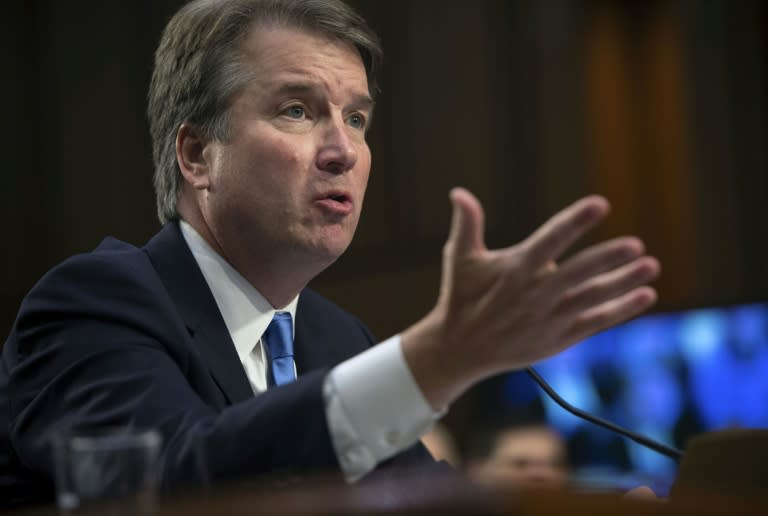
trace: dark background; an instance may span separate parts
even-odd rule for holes
[[[437,296],[440,254],[449,223],[448,189],[463,184],[478,195],[487,209],[487,241],[493,247],[517,242],[560,207],[586,193],[604,193],[614,204],[612,218],[594,236],[603,238],[629,232],[641,236],[663,264],[659,310],[768,299],[768,176],[766,146],[768,39],[768,9],[761,0],[650,0],[644,1],[486,0],[357,0],[355,4],[384,39],[385,65],[375,125],[369,139],[375,157],[364,214],[356,239],[346,255],[314,282],[315,288],[360,316],[383,339],[424,315]],[[182,2],[177,0],[12,0],[3,4],[0,38],[6,55],[2,72],[2,159],[0,333],[7,334],[23,295],[46,270],[69,255],[90,250],[107,234],[140,245],[158,229],[151,181],[152,165],[144,102],[154,50],[164,23]],[[471,410],[469,402],[458,403],[450,416],[459,422]]]

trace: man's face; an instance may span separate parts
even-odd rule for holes
[[[568,470],[565,460],[566,453],[563,442],[557,435],[545,428],[532,427],[511,430],[500,435],[491,456],[477,472],[479,481],[492,485],[505,487],[511,485],[534,486],[562,486],[567,480]]]
[[[245,42],[246,62],[256,78],[233,102],[231,109],[231,138],[226,142],[208,142],[203,152],[209,167],[209,185],[200,204],[202,214],[218,246],[227,258],[237,262],[284,263],[299,267],[307,266],[324,268],[335,260],[350,244],[359,219],[370,168],[370,152],[364,136],[372,112],[365,69],[359,54],[352,46],[313,33],[290,28],[256,28]]]

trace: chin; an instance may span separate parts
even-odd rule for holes
[[[293,242],[293,246],[298,258],[306,263],[312,263],[321,270],[331,265],[345,252],[351,243],[354,232],[340,225],[333,225],[320,228],[315,227],[313,232],[308,231],[301,235],[297,235]]]
[[[344,239],[332,238],[326,235],[304,242],[295,246],[294,249],[298,252],[298,256],[304,256],[304,261],[317,264],[325,268],[337,260],[347,249],[351,241],[350,239]]]
[[[329,265],[336,261],[346,250],[348,248],[349,242],[345,243],[347,244],[331,245],[326,244],[322,246],[322,248],[317,250],[317,256],[328,263],[326,264]]]
[[[326,239],[322,239],[313,246],[310,252],[315,258],[316,256],[318,262],[324,263],[325,268],[335,262],[347,249],[352,239],[336,239],[328,238]]]

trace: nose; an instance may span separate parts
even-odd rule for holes
[[[329,120],[322,134],[322,141],[317,156],[317,167],[321,170],[336,174],[341,174],[353,168],[357,160],[357,150],[356,145],[348,132],[350,129],[346,124],[344,120],[338,120],[335,118]]]

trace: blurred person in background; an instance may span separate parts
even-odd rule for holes
[[[503,426],[490,430],[477,442],[467,466],[467,472],[471,479],[480,484],[495,488],[518,487],[563,487],[568,484],[570,468],[566,443],[558,432],[544,423],[528,423],[516,425]]]

